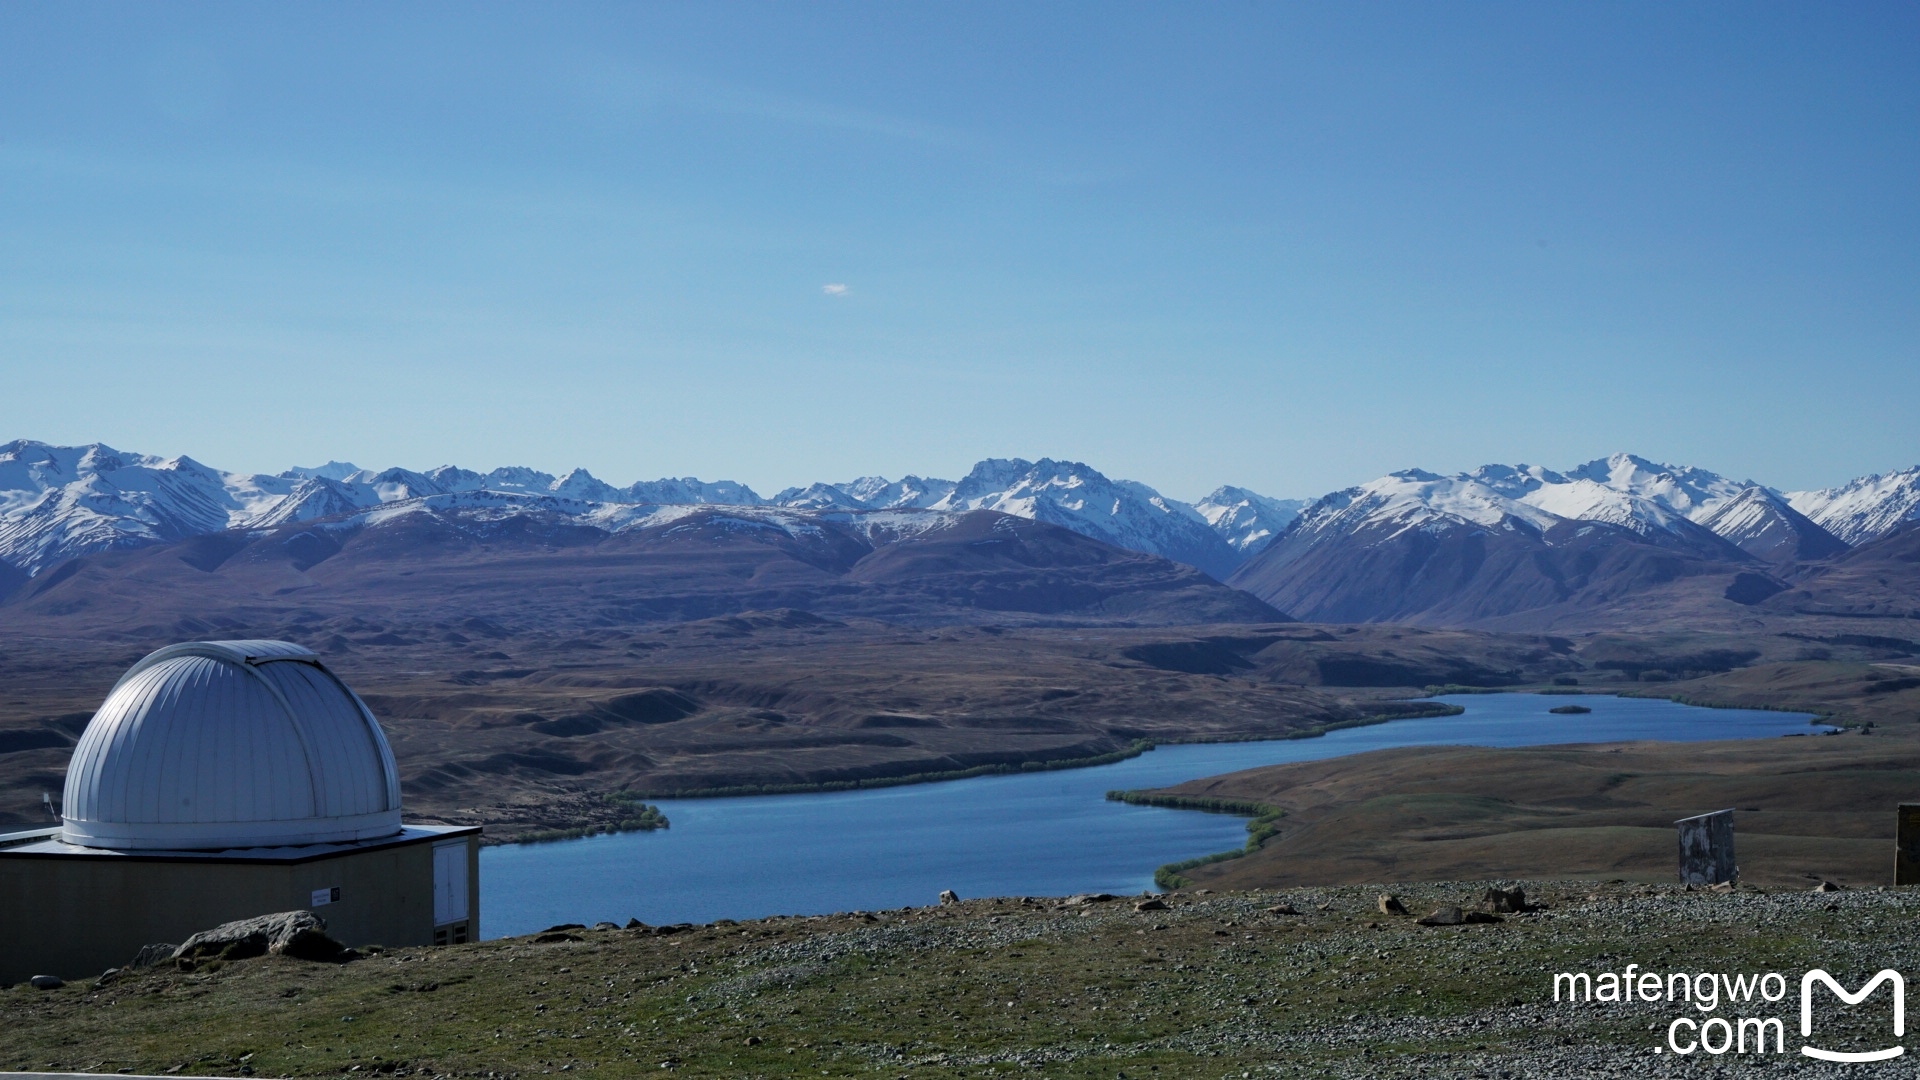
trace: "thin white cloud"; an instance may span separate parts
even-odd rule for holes
[[[849,286],[843,283],[830,283],[822,286],[822,291],[825,295],[830,296],[839,297],[847,295],[849,291]]]

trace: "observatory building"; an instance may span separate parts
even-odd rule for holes
[[[226,921],[308,908],[325,920],[330,935],[348,946],[446,944],[478,939],[478,829],[403,825],[399,777],[389,745],[371,711],[311,651],[280,641],[219,641],[178,644],[149,654],[121,676],[74,749],[65,784],[61,827],[0,835],[0,984],[44,974],[78,978],[126,964],[148,943],[175,943]]]

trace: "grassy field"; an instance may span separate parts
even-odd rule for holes
[[[1160,799],[1255,803],[1279,814],[1264,845],[1240,858],[1179,871],[1193,885],[1217,888],[1259,888],[1387,880],[1448,880],[1493,872],[1516,877],[1621,877],[1658,883],[1675,877],[1675,819],[1721,809],[1735,809],[1736,850],[1744,880],[1775,887],[1806,887],[1824,879],[1857,886],[1890,883],[1895,807],[1920,800],[1920,684],[1908,668],[1893,665],[1797,663],[1761,666],[1661,689],[1698,704],[1807,710],[1849,725],[1841,735],[1714,742],[1594,744],[1496,749],[1461,747],[1406,748],[1247,770],[1146,793]],[[1540,698],[1542,712],[1550,704],[1578,698]]]
[[[667,936],[636,930],[583,930],[449,947],[396,949],[337,967],[268,957],[195,972],[150,970],[99,986],[0,990],[0,1068],[277,1076],[365,1075],[508,1077],[580,1071],[597,1076],[1141,1077],[1694,1075],[1703,1058],[1653,1054],[1665,1026],[1685,1005],[1571,1005],[1553,1001],[1552,973],[1620,969],[1755,972],[1827,967],[1851,986],[1884,965],[1914,970],[1920,890],[1719,894],[1624,884],[1527,883],[1546,908],[1492,924],[1433,928],[1378,913],[1373,887],[1169,895],[1167,910],[1135,911],[1132,899],[1085,903],[1025,899],[973,900],[954,906],[698,926]],[[1872,1001],[1822,1020],[1822,1038],[1832,1047],[1868,1046],[1885,1033],[1885,1001]],[[1477,900],[1483,881],[1397,888],[1414,912]],[[1761,1010],[1788,1018],[1789,1046],[1770,1061],[1802,1072],[1791,998]]]

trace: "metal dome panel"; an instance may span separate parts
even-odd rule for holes
[[[191,642],[158,650],[136,664],[116,684],[80,739],[69,767],[64,796],[62,839],[74,844],[115,849],[219,849],[353,841],[391,835],[401,830],[398,772],[384,734],[364,704],[307,649],[278,641]]]

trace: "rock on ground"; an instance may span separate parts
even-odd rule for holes
[[[131,969],[141,969],[171,962],[180,945],[173,943],[152,943],[142,947],[124,968]]]
[[[310,911],[290,911],[230,922],[192,935],[173,952],[174,961],[194,962],[205,959],[233,960],[272,954],[317,961],[336,961],[348,956],[344,947],[325,933],[326,923]]]

